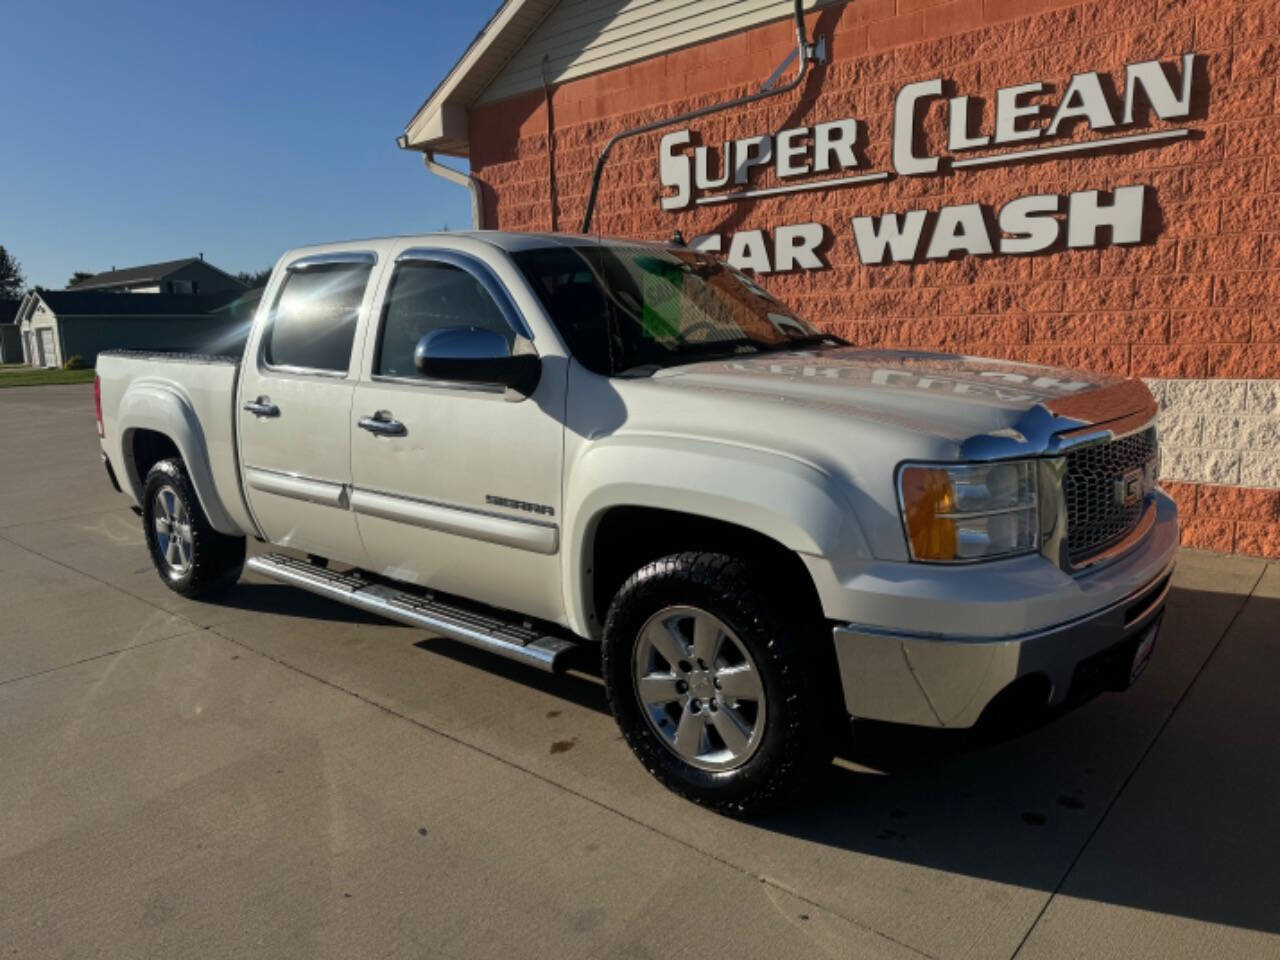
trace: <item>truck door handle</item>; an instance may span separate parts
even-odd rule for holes
[[[248,401],[243,404],[243,409],[259,417],[278,417],[280,413],[279,407],[270,401],[269,397],[265,396],[259,396],[256,400]]]
[[[379,436],[404,436],[407,432],[405,425],[399,421],[394,419],[391,413],[385,410],[380,410],[370,417],[361,418],[358,422],[359,427]]]

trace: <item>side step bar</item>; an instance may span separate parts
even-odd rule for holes
[[[335,572],[285,555],[272,553],[250,558],[246,567],[258,574],[405,624],[430,630],[434,633],[551,672],[563,665],[562,658],[577,646],[572,640],[542,632],[520,623],[503,619],[491,613],[471,610],[363,579],[355,575]]]

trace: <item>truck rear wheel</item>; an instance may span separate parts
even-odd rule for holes
[[[142,510],[144,532],[154,565],[166,585],[175,592],[190,598],[208,597],[226,589],[238,580],[245,561],[245,541],[243,537],[231,537],[214,530],[208,522],[183,464],[178,458],[158,461],[149,471],[144,485]]]
[[[664,785],[686,798],[735,816],[761,809],[791,790],[831,756],[830,705],[826,701],[827,682],[813,674],[823,661],[811,643],[822,638],[799,635],[810,618],[788,616],[746,562],[723,554],[690,552],[664,557],[645,566],[626,581],[610,606],[603,639],[603,672],[609,702],[626,742],[648,770]]]

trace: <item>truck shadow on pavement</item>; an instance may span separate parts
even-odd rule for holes
[[[1280,662],[1280,600],[1175,588],[1157,649],[1162,658],[1126,694],[1107,693],[1037,728],[936,731],[857,722],[847,750],[799,807],[757,821],[755,826],[826,846],[1099,902],[1270,933],[1280,931],[1280,699],[1273,693]],[[1221,622],[1230,635],[1221,643],[1203,621]]]
[[[423,651],[447,657],[459,663],[485,671],[596,712],[612,720],[606,698],[598,659],[593,648],[575,651],[567,671],[555,674],[540,672],[525,664],[507,660],[495,654],[442,637],[433,637],[418,641],[413,645]]]
[[[283,583],[261,583],[241,581],[225,593],[218,596],[215,601],[217,605],[231,609],[332,622],[343,622],[357,624],[386,624],[386,620],[356,608],[315,595]]]
[[[1125,694],[1108,693],[1039,725],[941,731],[857,721],[832,766],[789,808],[751,820],[748,828],[841,850],[1020,887],[1258,931],[1280,934],[1280,817],[1280,699],[1273,694],[1280,663],[1280,600],[1221,593],[1174,589],[1153,667]],[[416,646],[497,674],[598,712],[608,714],[597,662],[585,654],[567,675],[542,674],[451,641],[431,638]],[[1229,624],[1231,637],[1217,643]]]

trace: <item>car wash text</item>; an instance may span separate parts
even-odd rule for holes
[[[1145,126],[1148,116],[1169,122],[1191,117],[1195,53],[1186,53],[1177,61],[1149,60],[1125,65],[1123,92],[1110,96],[1097,70],[1073,75],[1053,104],[1036,100],[1050,89],[1041,81],[996,89],[992,123],[982,127],[971,95],[949,95],[942,77],[906,84],[895,95],[890,169],[870,169],[860,146],[866,136],[861,121],[852,116],[723,142],[717,155],[685,128],[665,135],[659,145],[659,170],[663,210],[734,203],[808,191],[827,191],[884,182],[896,176],[922,176],[1108,150],[1163,146],[1191,136],[1189,127]],[[1035,194],[1008,199],[997,209],[976,203],[852,217],[852,233],[863,264],[936,260],[963,255],[1008,255],[1143,242],[1151,190],[1135,183],[1103,191],[1086,189],[1065,195]],[[813,221],[775,227],[695,236],[689,246],[723,254],[732,265],[760,272],[825,269],[821,254],[828,233],[824,223]],[[945,131],[925,131],[921,125],[925,106],[935,100],[946,100]],[[770,170],[776,183],[759,185]],[[940,145],[932,150],[920,146],[927,140]]]

